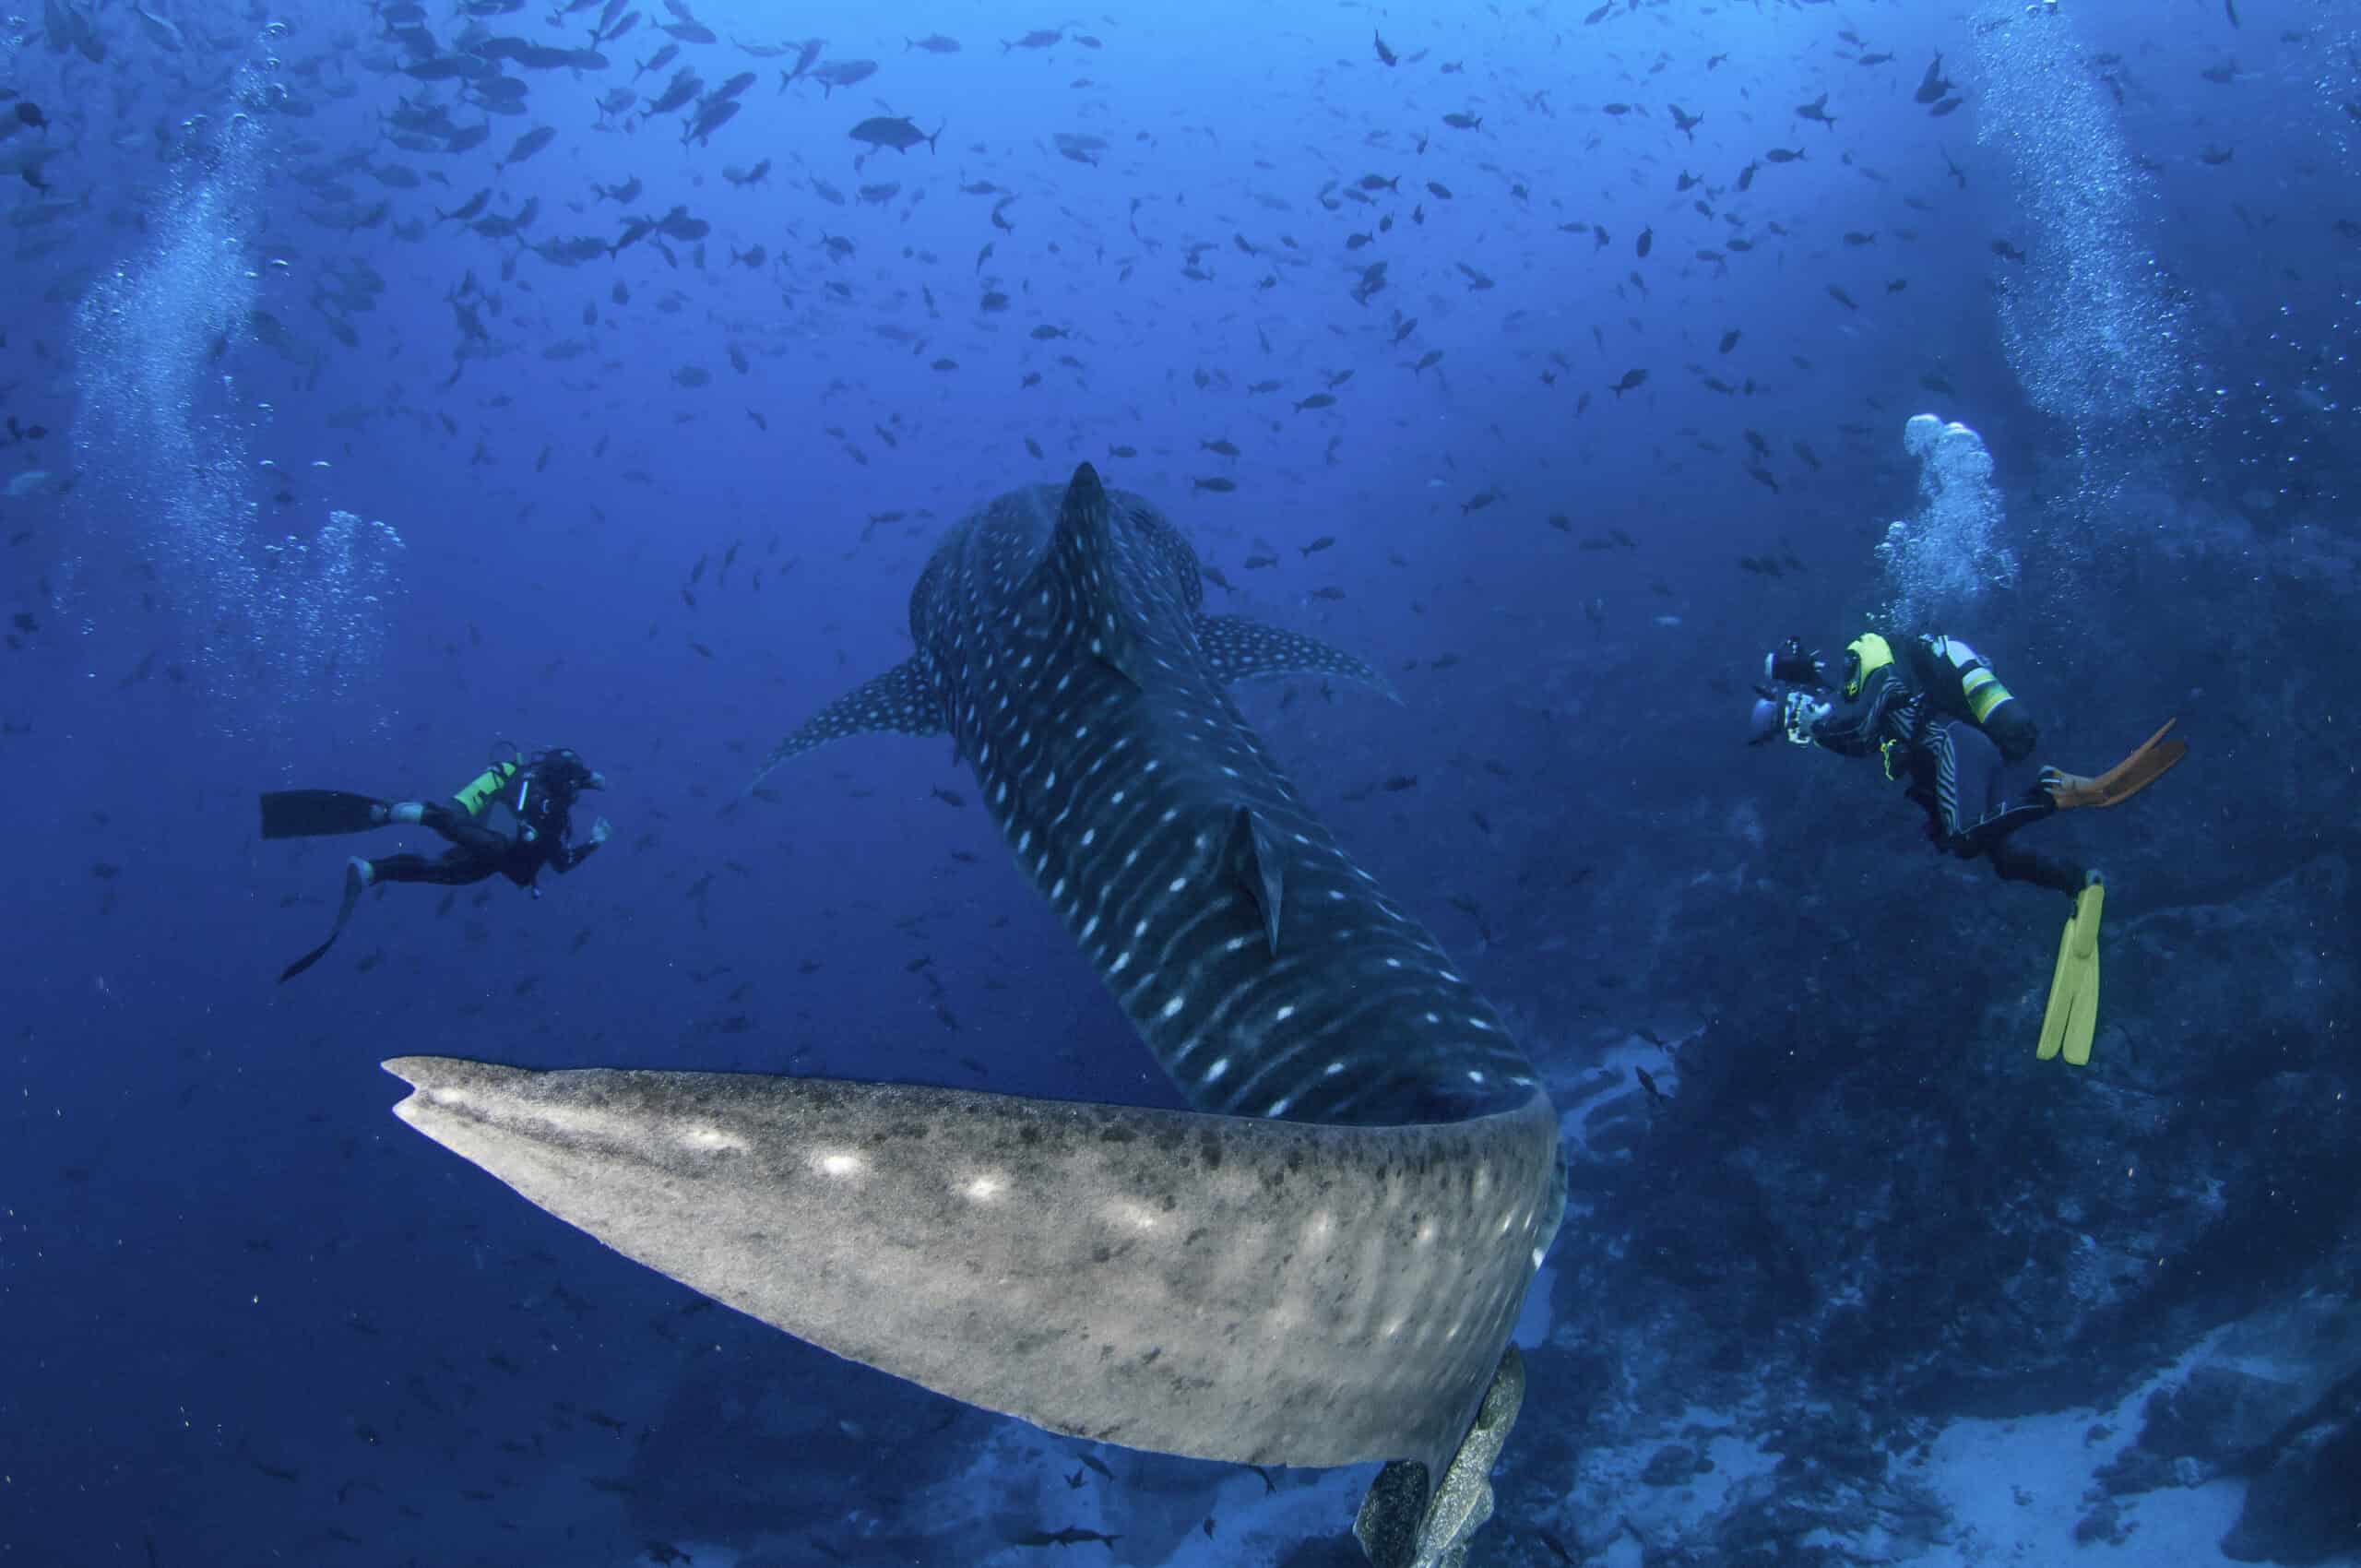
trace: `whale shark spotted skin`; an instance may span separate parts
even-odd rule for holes
[[[1193,1109],[1184,1111],[1039,1100],[916,1086],[738,1075],[591,1070],[544,1073],[423,1056],[386,1063],[415,1089],[396,1110],[412,1124],[625,1254],[825,1348],[1057,1431],[1200,1457],[1306,1465],[1409,1459],[1436,1476],[1468,1430],[1562,1209],[1554,1111],[1502,1022],[1423,928],[1342,852],[1228,699],[1228,682],[1306,671],[1384,684],[1364,663],[1299,635],[1204,613],[1195,553],[1150,503],[1104,487],[1086,463],[1070,482],[1003,494],[945,534],[910,597],[914,655],[824,709],[773,752],[763,771],[824,742],[872,731],[951,737],[1012,850]]]

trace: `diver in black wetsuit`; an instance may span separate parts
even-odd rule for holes
[[[286,968],[281,982],[309,968],[334,944],[365,888],[381,882],[465,885],[500,874],[539,897],[538,875],[545,868],[564,874],[580,864],[611,836],[610,824],[599,816],[584,844],[571,844],[571,811],[582,790],[605,788],[603,776],[588,768],[572,748],[556,748],[495,762],[448,802],[388,802],[341,790],[267,791],[261,796],[262,837],[271,838],[353,833],[393,825],[423,825],[451,842],[452,848],[436,859],[411,853],[348,861],[340,910],[329,938]],[[516,824],[514,833],[502,832],[482,820],[494,805],[505,807]]]
[[[1777,737],[1853,756],[1881,755],[1887,777],[1904,782],[1906,795],[1928,813],[1929,836],[1937,848],[1965,859],[1987,858],[2001,880],[2029,882],[2076,897],[2098,877],[2085,868],[2039,854],[2011,841],[2018,831],[2061,810],[2118,803],[2154,780],[2185,754],[2184,742],[2162,742],[2170,722],[2117,767],[2094,780],[2044,766],[2035,773],[2024,769],[2039,740],[2035,723],[1976,651],[1958,639],[1933,633],[1893,642],[1869,632],[1847,644],[1843,695],[1864,706],[1857,717],[1838,718],[1821,694],[1828,683],[1820,660],[1792,637],[1765,659],[1765,673],[1774,684],[1758,688],[1752,742]]]

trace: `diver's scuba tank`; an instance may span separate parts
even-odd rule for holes
[[[1926,635],[1919,638],[1937,670],[1944,674],[1947,701],[1950,683],[1956,681],[1956,706],[1996,743],[2006,761],[2018,762],[2033,754],[2037,744],[2038,731],[2026,707],[1999,678],[1984,657],[1963,640],[1941,635]]]
[[[458,809],[470,819],[480,819],[490,806],[516,778],[522,767],[521,752],[514,742],[498,742],[493,745],[490,766],[451,797]],[[509,754],[504,760],[499,755],[502,746],[507,747]]]

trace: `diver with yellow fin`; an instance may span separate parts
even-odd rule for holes
[[[1792,637],[1766,657],[1750,743],[1779,738],[1851,756],[1879,755],[1886,772],[1927,813],[1929,837],[1938,849],[1965,859],[1986,858],[2002,880],[2029,882],[2070,895],[2077,905],[2061,940],[2037,1055],[2086,1063],[2094,1028],[2098,984],[2097,941],[2105,887],[2099,873],[2030,850],[2013,840],[2018,830],[2062,811],[2121,804],[2164,775],[2187,754],[2169,721],[2116,766],[2093,779],[2044,766],[2027,781],[2021,771],[2039,743],[2037,728],[2023,705],[1970,645],[1939,633],[1895,640],[1867,632],[1847,644],[1841,695],[1862,707],[1857,716],[1836,716],[1824,664]]]
[[[611,836],[604,817],[597,818],[587,843],[571,844],[571,811],[582,790],[606,788],[603,775],[588,768],[572,748],[549,748],[527,757],[511,742],[508,756],[495,759],[448,802],[389,802],[349,791],[309,790],[264,792],[260,798],[263,838],[346,835],[399,824],[424,826],[451,842],[452,848],[437,859],[409,853],[348,861],[340,908],[329,936],[282,971],[281,983],[305,971],[328,952],[348,922],[362,892],[375,884],[406,882],[463,886],[501,873],[539,897],[538,874],[544,867],[564,874],[580,864]],[[495,805],[504,808],[515,821],[514,834],[503,832],[484,820]]]

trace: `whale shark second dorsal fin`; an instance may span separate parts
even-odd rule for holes
[[[1240,806],[1234,811],[1228,849],[1229,872],[1243,885],[1262,917],[1272,957],[1279,955],[1284,860],[1268,825],[1249,807]]]

